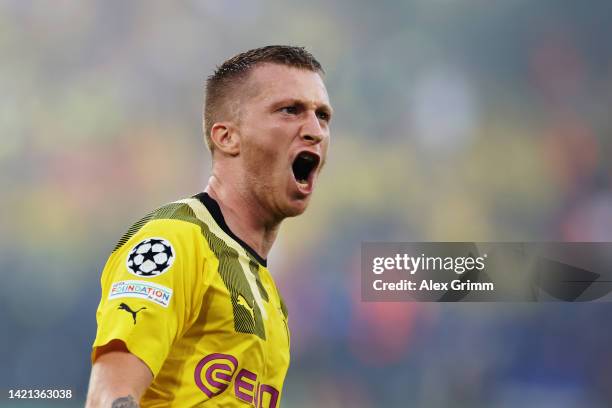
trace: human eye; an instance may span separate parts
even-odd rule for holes
[[[290,105],[292,106],[286,106],[281,108],[279,111],[292,115],[294,115],[298,113],[298,107],[294,105]]]
[[[317,111],[316,114],[318,118],[324,121],[329,122],[331,118],[331,116],[328,112],[324,111]]]

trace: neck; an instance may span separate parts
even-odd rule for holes
[[[218,203],[226,223],[230,230],[263,258],[266,259],[271,248],[277,236],[280,225],[280,221],[270,220],[265,211],[254,198],[236,188],[236,184],[222,182],[213,169],[213,173],[208,182],[205,192]]]

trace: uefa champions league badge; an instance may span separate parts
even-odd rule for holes
[[[126,266],[129,272],[137,276],[148,278],[158,276],[168,270],[172,265],[175,259],[175,253],[173,248],[169,241],[163,238],[157,237],[152,237],[141,241],[131,249],[126,259]]]

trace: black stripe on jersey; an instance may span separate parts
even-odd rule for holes
[[[269,302],[269,297],[259,277],[259,267],[258,263],[253,260],[250,260],[249,265],[251,272],[256,276],[256,280],[259,291],[263,299],[267,302]]]
[[[219,261],[218,271],[224,283],[230,294],[234,315],[234,324],[236,332],[249,333],[254,334],[264,340],[266,339],[265,330],[261,313],[245,274],[246,272],[240,264],[238,253],[221,239],[211,232],[206,224],[201,223],[202,232],[210,248]],[[265,294],[261,292],[262,284],[257,273],[256,278],[261,297]],[[240,297],[246,301],[246,305],[241,304]]]
[[[263,266],[267,266],[267,260],[263,258],[247,244],[232,232],[227,225],[218,203],[205,191],[194,196],[194,198],[198,199],[207,209],[221,229],[238,243]]]
[[[283,299],[279,294],[280,301],[281,305],[281,309],[286,320],[287,318],[288,320],[288,310],[286,305]]]

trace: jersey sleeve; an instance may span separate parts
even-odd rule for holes
[[[155,219],[147,223],[112,252],[104,268],[101,279],[102,293],[96,317],[98,327],[92,354],[92,362],[96,361],[98,349],[113,340],[122,340],[130,352],[142,360],[156,376],[163,364],[175,339],[195,321],[207,284],[204,274],[206,259],[204,240],[198,226],[185,221],[172,219]]]

